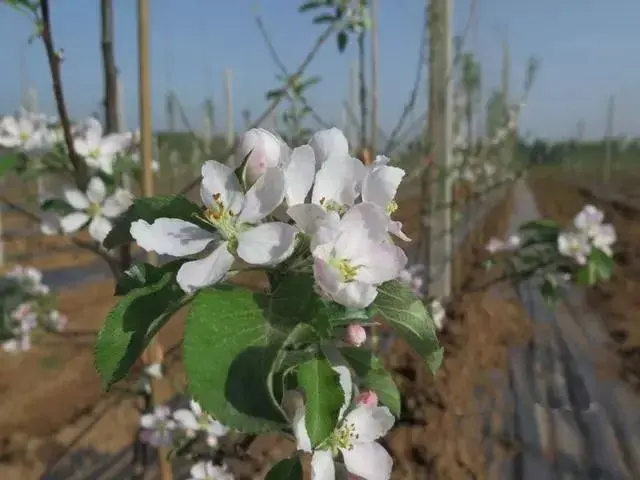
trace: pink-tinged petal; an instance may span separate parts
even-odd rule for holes
[[[376,287],[372,285],[354,281],[342,285],[340,289],[335,293],[331,294],[334,301],[349,308],[365,308],[371,304],[375,299],[378,293]]]
[[[286,200],[288,205],[303,204],[313,184],[316,170],[316,161],[313,150],[308,144],[294,149],[291,155],[290,161],[285,170],[286,192]]]
[[[318,169],[326,162],[333,159],[340,161],[349,157],[349,148],[347,139],[342,131],[334,127],[326,130],[319,131],[314,134],[309,142],[309,146],[313,149]]]
[[[243,191],[234,171],[227,166],[219,162],[209,160],[203,164],[201,171],[202,177],[201,189],[200,191],[203,204],[208,207],[212,205],[214,196],[219,196],[218,198],[224,207],[236,214],[240,213],[244,199]]]
[[[312,480],[335,480],[335,466],[331,452],[327,450],[319,450],[314,452],[311,460]]]
[[[326,218],[328,214],[320,205],[314,204],[297,204],[287,208],[287,215],[293,220],[303,233],[310,235],[314,235],[320,223]]]
[[[406,172],[401,168],[383,165],[369,172],[364,179],[362,185],[362,198],[363,202],[371,202],[385,208],[393,201],[395,197],[400,184]]]

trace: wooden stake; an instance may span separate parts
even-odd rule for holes
[[[154,196],[154,180],[152,166],[152,132],[151,117],[152,113],[151,104],[150,64],[149,39],[149,0],[138,0],[138,44],[139,66],[139,106],[140,128],[140,140],[142,171],[142,193],[144,197]],[[171,466],[166,457],[167,452],[161,447],[158,452],[158,468],[161,480],[171,480],[173,476]],[[153,339],[147,348],[147,359],[161,356],[162,349],[156,339]],[[151,383],[151,394],[154,399],[157,392],[157,380],[153,379]],[[150,252],[146,260],[151,264],[157,264],[157,256]],[[145,358],[145,353],[143,353],[143,361]]]
[[[372,0],[371,7],[371,95],[371,136],[370,144],[371,150],[374,155],[377,151],[378,117],[378,30],[378,0]]]

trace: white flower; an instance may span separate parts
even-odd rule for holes
[[[328,439],[314,450],[306,430],[304,405],[300,405],[296,410],[292,423],[298,449],[307,452],[312,452],[311,468],[313,480],[336,480],[336,466],[333,458],[341,453],[348,472],[368,480],[386,480],[390,477],[393,461],[387,451],[375,441],[385,435],[392,427],[395,420],[387,407],[371,406],[361,403],[348,413],[346,411],[351,402],[352,394],[352,383],[349,371],[344,367],[332,367],[340,376],[340,383],[344,393],[344,402],[339,413],[338,426]]]
[[[496,253],[513,251],[520,247],[521,243],[521,237],[516,234],[509,236],[506,242],[502,240],[495,237],[491,238],[486,246],[486,250],[493,254]]]
[[[112,223],[110,219],[116,218],[130,206],[132,199],[131,195],[124,190],[118,189],[108,198],[105,183],[98,177],[92,177],[85,193],[75,188],[64,188],[63,193],[65,201],[77,211],[68,214],[61,218],[60,222],[63,232],[67,234],[75,232],[89,222],[89,235],[98,242],[102,242],[112,228]]]
[[[325,162],[316,175],[310,204],[294,204],[288,208],[287,213],[296,223],[301,230],[308,235],[313,236],[321,223],[328,217],[344,214],[348,208],[354,205],[359,194],[359,187],[367,171],[363,164],[357,159],[348,156],[341,159],[333,158]]]
[[[140,417],[140,426],[144,429],[143,436],[144,441],[154,446],[164,446],[171,445],[173,440],[173,431],[176,427],[175,421],[170,418],[171,410],[165,406],[161,405],[155,407],[152,413],[145,414]]]
[[[151,224],[143,220],[133,221],[130,231],[132,236],[143,249],[177,257],[190,256],[203,251],[211,242],[222,239],[213,252],[203,258],[184,263],[178,271],[177,281],[183,290],[190,292],[220,282],[230,269],[235,259],[232,250],[245,262],[255,265],[274,265],[283,261],[293,253],[297,231],[296,227],[282,222],[259,223],[282,203],[285,193],[284,173],[278,168],[271,168],[244,194],[233,170],[219,162],[207,161],[202,168],[201,198],[207,209],[203,218],[218,232],[207,230],[185,220],[170,218],[158,218]]]
[[[317,164],[315,169],[319,170],[328,161],[332,160],[341,161],[350,158],[348,142],[343,132],[337,128],[334,127],[316,132],[309,141],[309,145],[313,150]]]
[[[130,154],[130,158],[133,163],[139,166],[141,165],[141,157],[139,152],[134,152]],[[159,162],[155,159],[152,159],[152,161],[151,165],[152,171],[157,172],[160,170],[160,166]]]
[[[604,219],[604,212],[592,205],[587,205],[574,217],[574,226],[579,230],[592,239],[597,234],[598,230]]]
[[[592,245],[603,252],[610,257],[613,254],[611,246],[616,242],[617,238],[616,232],[612,224],[602,224],[596,229],[595,233],[592,238]]]
[[[391,279],[396,278],[407,262],[407,258],[402,250],[391,242],[386,231],[386,225],[380,219],[379,207],[369,203],[362,203],[353,207],[339,220],[331,216],[318,229],[312,253],[314,260],[314,274],[316,282],[321,290],[336,302],[348,307],[364,308],[372,303],[377,295],[377,285]]]
[[[53,310],[48,313],[46,318],[47,324],[48,322],[49,327],[56,331],[62,331],[67,324],[68,318],[57,310]]]
[[[179,426],[186,431],[188,436],[192,436],[196,432],[201,431],[206,433],[208,440],[211,438],[216,439],[227,434],[229,429],[215,420],[209,415],[203,411],[200,405],[196,401],[190,400],[189,409],[179,409],[174,412],[173,417]],[[210,443],[215,445],[216,442],[211,441]]]
[[[30,335],[27,333],[25,333],[16,338],[8,340],[2,343],[2,348],[5,352],[13,354],[26,351],[30,349],[31,345]]]
[[[242,173],[242,181],[246,187],[253,185],[268,169],[280,166],[289,154],[289,148],[283,140],[276,135],[262,128],[253,128],[244,133],[235,154],[235,161],[238,167],[245,161]]]
[[[189,480],[233,480],[234,478],[233,474],[224,466],[216,466],[210,461],[202,461],[193,465],[190,471],[190,476]]]
[[[558,250],[561,255],[571,257],[580,265],[586,264],[588,255],[589,255],[591,248],[587,237],[583,233],[573,232],[564,232],[559,235],[557,240]]]
[[[49,148],[50,144],[48,140],[47,130],[42,121],[41,116],[31,114],[23,109],[20,112],[17,116],[7,116],[0,119],[0,146],[12,149],[16,148],[26,153],[43,153]]]
[[[389,216],[388,227],[388,231],[404,241],[411,241],[402,230],[402,223],[397,221],[392,221],[390,217],[398,208],[395,198],[400,184],[406,172],[401,168],[389,166],[385,164],[379,164],[375,167],[370,169],[362,182],[362,202],[370,202],[379,205]],[[375,160],[379,161],[380,157]]]
[[[437,330],[441,330],[444,324],[446,317],[446,312],[439,300],[433,299],[429,305],[428,309],[431,316],[433,320]]]
[[[417,264],[401,270],[397,278],[411,288],[414,295],[418,297],[423,297],[425,293],[424,290],[424,273],[427,268],[423,265]]]
[[[77,153],[84,158],[89,167],[103,172],[108,175],[113,175],[113,168],[115,159],[117,155],[125,151],[132,143],[133,136],[130,132],[109,134],[103,137],[103,130],[102,126],[98,120],[94,118],[90,118],[85,121],[85,127],[83,132],[77,136],[74,142],[74,147]]]
[[[11,312],[10,317],[14,320],[18,322],[18,327],[15,331],[25,333],[36,327],[37,323],[37,315],[31,302],[23,302]]]

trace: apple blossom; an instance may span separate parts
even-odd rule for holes
[[[252,185],[265,173],[268,168],[273,168],[282,165],[285,159],[289,154],[289,148],[284,141],[275,134],[261,128],[253,128],[244,133],[235,154],[235,162],[238,167],[244,162],[242,174],[242,181],[247,188]]]
[[[397,221],[392,221],[390,217],[398,208],[395,198],[400,184],[405,174],[404,170],[400,168],[382,164],[370,170],[364,178],[362,182],[362,202],[370,202],[379,205],[388,214],[389,218],[387,227],[388,231],[404,241],[410,241],[410,239],[402,230],[402,223]]]
[[[596,229],[595,233],[592,238],[592,245],[598,249],[602,251],[607,255],[610,256],[613,254],[611,246],[616,242],[617,236],[615,230],[613,226],[609,224],[602,224]]]
[[[216,439],[227,434],[229,429],[215,420],[209,415],[204,412],[199,404],[192,399],[189,404],[189,409],[178,409],[173,414],[174,419],[180,427],[187,432],[187,436],[192,436],[199,431],[206,432],[208,443],[215,445],[216,442],[209,440],[211,438]]]
[[[22,108],[17,116],[7,116],[0,118],[0,146],[11,149],[17,149],[26,153],[36,154],[43,153],[50,148],[46,126],[41,115],[37,114],[33,114],[23,109]]]
[[[317,163],[316,170],[320,170],[327,161],[334,160],[340,162],[350,158],[348,141],[343,132],[335,127],[316,132],[309,141],[309,145],[313,149]]]
[[[376,407],[378,404],[378,396],[374,391],[370,390],[366,390],[358,394],[355,399],[355,403],[359,405],[363,405],[369,407]]]
[[[311,467],[313,480],[336,480],[336,466],[333,459],[341,452],[347,472],[369,480],[389,480],[393,462],[388,452],[375,440],[384,436],[393,426],[395,419],[387,407],[373,406],[358,404],[347,413],[351,403],[353,386],[349,370],[345,367],[337,366],[332,368],[339,375],[341,388],[344,394],[344,400],[338,416],[338,423],[333,433],[317,447],[313,448],[306,429],[305,404],[299,404],[291,421],[298,450],[312,453]]]
[[[142,219],[131,223],[130,233],[140,247],[148,251],[180,257],[193,255],[203,251],[212,242],[216,243],[215,250],[203,258],[183,263],[177,274],[177,282],[184,291],[189,292],[217,283],[224,278],[234,262],[236,254],[247,263],[257,265],[275,265],[285,260],[293,253],[297,232],[296,227],[282,222],[259,223],[282,203],[285,193],[285,181],[283,172],[278,168],[268,169],[245,194],[232,169],[218,162],[210,160],[202,166],[201,198],[206,207],[202,220],[212,227],[210,231],[185,220],[170,218],[159,218],[150,224]]]
[[[366,342],[367,336],[366,331],[362,325],[357,323],[353,323],[347,326],[346,333],[346,340],[350,345],[358,347],[362,346]]]
[[[437,330],[441,330],[443,328],[446,317],[446,312],[439,300],[433,299],[429,304],[428,309],[431,316],[435,325]]]
[[[170,418],[171,414],[171,410],[167,406],[159,405],[150,413],[145,414],[140,417],[140,426],[144,429],[141,434],[144,442],[154,446],[167,446],[172,444],[173,440],[173,433],[176,427],[175,421]]]
[[[233,474],[228,470],[226,466],[219,466],[215,465],[210,461],[202,461],[195,464],[191,467],[189,480],[233,480],[234,478]]]
[[[92,177],[89,182],[85,194],[76,188],[63,188],[63,196],[65,200],[75,211],[64,216],[60,220],[60,224],[64,233],[69,234],[77,231],[89,222],[89,233],[93,239],[101,243],[113,227],[111,220],[122,214],[130,205],[133,197],[126,191],[122,189],[117,189],[112,196],[107,197],[107,190],[103,181],[98,177]]]
[[[375,204],[363,203],[353,207],[339,220],[334,217],[327,219],[317,230],[316,246],[312,251],[314,259],[314,274],[316,282],[321,290],[336,302],[347,307],[364,308],[371,304],[377,296],[377,285],[395,278],[407,263],[405,252],[390,241],[386,231],[386,225],[379,220],[379,209]]]
[[[586,205],[574,218],[574,227],[586,235],[591,238],[595,236],[604,219],[604,212],[592,205]]]
[[[573,258],[576,263],[580,265],[585,265],[587,261],[587,257],[591,250],[591,246],[589,243],[587,236],[580,232],[564,232],[559,234],[557,242],[558,250],[561,255]]]
[[[131,132],[109,134],[103,137],[103,127],[97,119],[90,118],[85,121],[84,130],[74,139],[74,147],[77,153],[84,158],[86,163],[89,167],[102,172],[108,175],[113,175],[114,171],[114,163],[117,155],[125,151],[132,144],[133,136]]]

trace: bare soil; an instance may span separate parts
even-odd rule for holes
[[[590,288],[587,294],[588,304],[599,313],[616,347],[619,359],[617,370],[620,377],[640,391],[640,212],[616,203],[609,203],[589,194],[587,190],[567,187],[560,175],[536,174],[530,177],[531,186],[543,215],[553,218],[568,225],[574,216],[586,203],[590,203],[605,211],[605,221],[614,224],[619,238],[614,250],[615,265],[611,281]],[[585,181],[585,185],[593,187],[598,185]]]

